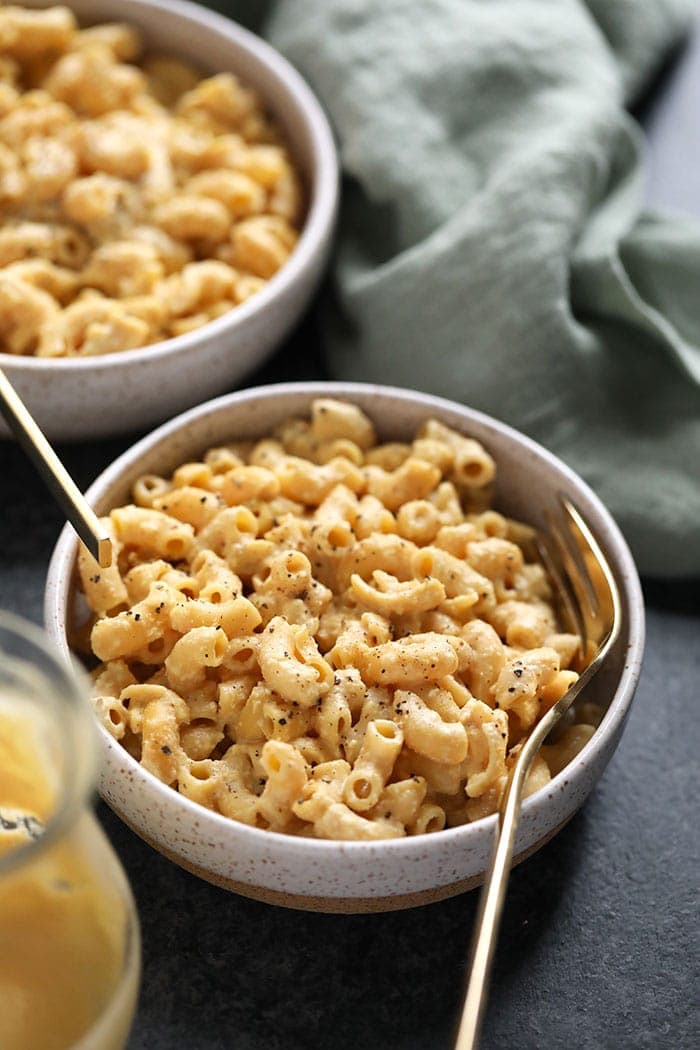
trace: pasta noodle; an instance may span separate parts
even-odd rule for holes
[[[483,500],[475,479],[490,488],[496,465],[479,443],[429,420],[411,443],[378,445],[371,421],[355,406],[321,398],[312,404],[310,420],[289,420],[261,440],[216,448],[164,478],[146,474],[134,483],[134,505],[115,508],[105,523],[114,541],[117,565],[103,571],[82,551],[78,565],[85,597],[93,611],[91,646],[101,665],[94,671],[96,713],[108,731],[162,782],[228,817],[282,833],[369,840],[435,832],[494,813],[523,736],[567,690],[584,664],[577,637],[561,630],[543,567],[529,559],[531,530],[491,510],[473,511]],[[557,742],[543,746],[526,789],[536,791],[571,760],[595,729],[587,723],[568,725]]]
[[[228,72],[204,78],[193,68],[177,59],[143,53],[138,31],[121,23],[80,29],[66,6],[35,10],[3,4],[0,17],[0,352],[53,358],[108,354],[144,346],[196,329],[241,304],[264,288],[294,250],[304,213],[301,180],[275,125],[267,119],[258,96]]]

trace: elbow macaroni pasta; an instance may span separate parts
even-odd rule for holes
[[[274,124],[265,116],[259,97],[228,72],[202,79],[194,69],[177,59],[142,53],[140,34],[125,24],[107,24],[81,30],[66,6],[38,10],[0,6],[0,352],[51,357],[102,355],[144,346],[196,329],[258,293],[285,262],[296,245],[303,212],[302,183]]]
[[[84,594],[93,612],[90,646],[101,663],[94,673],[96,713],[110,733],[155,776],[199,803],[246,824],[288,834],[370,840],[433,832],[495,812],[521,738],[576,679],[583,664],[576,637],[561,630],[542,567],[526,558],[532,531],[482,506],[496,466],[480,444],[430,420],[411,443],[379,445],[370,420],[355,406],[321,398],[312,404],[311,420],[287,420],[268,438],[209,450],[200,462],[184,463],[170,478],[145,475],[134,484],[134,504],[114,509],[105,523],[114,542],[115,565],[101,571],[84,550],[77,561]],[[569,762],[594,731],[588,723],[567,726],[558,742],[543,747],[526,788],[534,792]]]

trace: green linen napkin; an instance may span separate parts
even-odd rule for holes
[[[624,109],[683,30],[696,6],[692,0],[315,0],[278,0],[254,7],[261,30],[300,69],[322,99],[337,132],[344,175],[342,213],[333,273],[333,295],[322,316],[327,365],[333,377],[398,384],[447,396],[503,419],[547,446],[583,475],[607,503],[625,532],[643,573],[668,576],[700,575],[700,228],[685,220],[642,215],[641,133]]]

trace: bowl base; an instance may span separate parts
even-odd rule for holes
[[[118,816],[137,836],[162,855],[191,874],[225,890],[256,901],[290,909],[331,914],[362,914],[404,910],[434,903],[475,889],[483,883],[485,873],[459,880],[449,884],[411,893],[376,897],[330,897],[295,894],[253,885],[209,871],[169,849],[143,833],[120,812],[114,809]],[[523,862],[554,838],[572,819],[572,814],[515,858],[512,867]]]

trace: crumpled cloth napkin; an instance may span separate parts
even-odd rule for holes
[[[243,5],[220,0],[217,6],[255,26],[302,71],[322,100],[337,133],[344,176],[343,201],[330,300],[323,309],[322,328],[329,372],[336,378],[393,383],[450,397],[509,422],[551,449],[587,479],[612,511],[628,538],[642,572],[658,576],[700,575],[700,227],[687,220],[642,213],[641,133],[624,108],[654,72],[668,47],[688,26],[695,0],[295,0]]]

